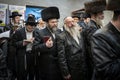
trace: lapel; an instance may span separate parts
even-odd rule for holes
[[[74,47],[78,48],[79,50],[80,48],[80,38],[79,41],[79,45],[74,38],[66,31],[66,34],[68,39]]]
[[[48,28],[46,27],[44,30],[44,35],[42,36],[50,36],[52,39],[54,43],[55,40],[52,34]]]

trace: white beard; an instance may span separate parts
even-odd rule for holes
[[[96,21],[96,22],[102,29],[103,25],[102,20],[101,20],[97,18]]]
[[[80,25],[79,27],[76,23],[76,25],[70,28],[65,25],[64,26],[65,30],[69,32],[71,36],[75,39],[78,44],[79,44],[79,39],[77,38],[81,38],[79,28],[80,30]]]

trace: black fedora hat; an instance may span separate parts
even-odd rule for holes
[[[25,22],[26,24],[27,25],[35,26],[39,23],[35,21],[35,17],[31,16],[29,16]]]
[[[17,16],[23,16],[20,14],[16,11],[15,11],[11,13],[13,14],[9,17],[12,18],[13,18]]]

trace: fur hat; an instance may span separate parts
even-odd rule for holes
[[[8,17],[13,18],[17,16],[21,16],[19,17],[23,16],[16,11],[15,11],[11,13],[13,14],[12,15]]]
[[[120,0],[108,0],[106,8],[108,10],[116,11],[119,10],[120,12]]]
[[[101,12],[105,10],[106,2],[107,1],[101,0],[94,0],[96,1],[91,1],[87,2],[84,4],[86,13],[95,14]]]
[[[46,22],[50,19],[59,19],[60,18],[59,9],[56,7],[50,7],[43,9],[41,12],[41,16],[44,22],[45,20]]]
[[[29,16],[27,20],[26,22],[25,20],[26,24],[27,25],[36,26],[37,24],[36,20],[35,22],[35,17],[31,16]]]

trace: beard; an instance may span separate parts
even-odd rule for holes
[[[76,24],[71,27],[70,28],[65,25],[64,26],[65,30],[75,39],[77,38],[75,37],[81,38],[79,28],[80,30],[80,26],[77,24]]]
[[[52,26],[48,25],[48,29],[53,33],[54,33],[58,30],[57,26],[50,27]]]
[[[101,20],[97,18],[96,21],[96,22],[100,27],[104,27],[103,26],[102,20]]]

